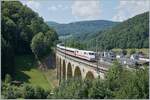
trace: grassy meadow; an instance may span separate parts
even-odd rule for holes
[[[16,70],[14,79],[16,80],[20,80],[19,81],[32,84],[34,86],[39,86],[45,89],[46,90],[53,88],[56,85],[57,85],[56,69],[51,69],[45,72],[42,71],[38,69],[37,63],[36,62],[34,58],[34,56],[29,55],[26,55],[22,56],[16,56],[15,65],[17,72]],[[54,80],[55,82],[53,82]],[[55,83],[55,85],[53,84]]]

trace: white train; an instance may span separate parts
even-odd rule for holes
[[[60,44],[57,44],[57,50],[59,50],[59,51],[71,56],[77,57],[85,60],[92,61],[96,61],[96,53],[92,51],[81,50],[73,48],[65,47]]]

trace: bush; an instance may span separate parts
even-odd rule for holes
[[[88,97],[88,95],[90,91],[89,90],[92,86],[92,81],[90,80],[84,80],[82,85],[77,93],[78,93],[78,98],[83,99],[87,99]]]
[[[34,87],[31,85],[27,84],[23,84],[20,86],[11,85],[6,83],[2,83],[2,94],[5,99],[15,99],[19,98],[32,99],[45,99],[49,96],[47,95],[50,94],[50,91],[47,91],[40,87]]]
[[[72,79],[68,79],[70,80],[66,80],[62,81],[59,87],[55,89],[54,94],[54,98],[64,98],[65,99],[78,98],[78,92],[82,85],[82,81],[80,80]]]
[[[5,99],[12,99],[21,98],[22,97],[22,93],[20,89],[20,88],[17,87],[13,85],[7,84],[3,84],[2,87],[2,95],[3,95]]]
[[[34,97],[37,99],[46,99],[49,93],[49,92],[44,90],[44,89],[40,87],[36,87],[34,91]]]
[[[92,82],[92,86],[89,90],[89,92],[88,97],[92,99],[92,98],[95,99],[102,99],[110,97],[110,93],[105,84],[104,81],[100,80],[101,79],[97,79]]]
[[[34,88],[30,85],[25,84],[25,86],[23,88],[23,97],[26,99],[33,99],[35,94],[34,92]]]

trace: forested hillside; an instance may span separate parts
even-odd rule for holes
[[[51,26],[55,28],[58,32],[59,36],[64,35],[66,36],[66,39],[63,38],[62,41],[66,40],[67,45],[73,47],[82,49],[95,50],[96,46],[97,46],[99,50],[107,49],[120,48],[148,48],[149,44],[148,40],[149,34],[149,12],[145,12],[145,13],[137,15],[131,18],[120,23],[109,22],[100,20],[98,21],[88,21],[78,22],[67,24],[60,24],[53,22],[47,23]]]
[[[46,53],[51,50],[50,49],[51,45],[52,47],[53,41],[57,39],[57,34],[55,31],[55,30],[49,28],[49,27],[44,21],[41,17],[39,17],[37,13],[33,12],[31,9],[26,6],[22,5],[19,1],[12,1],[14,2],[7,1],[3,1],[1,5],[2,5],[1,11],[2,17],[1,15],[2,20],[1,25],[2,25],[1,35],[2,47],[1,45],[2,51],[2,75],[2,79],[6,73],[13,75],[15,68],[14,64],[14,60],[16,55],[27,54],[31,54],[32,52],[36,55],[38,56],[39,52],[42,52],[43,55],[46,55]],[[32,39],[35,35],[36,36],[33,42]],[[31,46],[32,48],[32,50],[31,51]],[[32,43],[32,45],[31,45],[31,41]],[[40,36],[42,37],[37,37]]]
[[[121,48],[148,48],[149,46],[148,37],[149,39],[149,12],[144,12],[146,13],[140,14],[123,22],[115,26],[110,29],[103,31],[101,31],[96,34],[89,36],[86,37],[84,43],[89,46],[87,46],[88,48],[86,49],[94,49],[96,46],[97,43],[98,49],[104,49]]]
[[[118,22],[107,21],[103,20],[96,20],[92,21],[86,21],[74,22],[66,24],[61,24],[53,22],[50,22],[50,21],[46,23],[51,27],[52,27],[57,30],[58,35],[62,36],[63,35],[71,35],[76,36],[87,33],[93,33],[97,32],[101,30],[107,29],[117,24]]]

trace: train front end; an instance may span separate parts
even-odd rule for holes
[[[89,52],[89,60],[92,61],[96,61],[96,53],[94,52]]]

